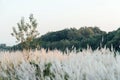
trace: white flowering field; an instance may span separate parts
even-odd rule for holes
[[[61,52],[56,50],[47,52],[43,49],[39,51],[29,52],[29,56],[25,56],[26,53],[17,51],[18,52],[0,52],[0,80],[120,80],[120,55],[117,55],[120,53],[115,53],[117,54],[115,58],[114,53],[114,51],[109,51],[108,49],[104,49],[98,50],[93,51],[89,49],[88,50],[84,50],[81,52],[77,52],[74,50],[71,52],[66,53],[68,54],[64,54]]]

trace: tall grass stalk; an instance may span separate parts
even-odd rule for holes
[[[29,57],[26,61],[23,54],[24,53],[19,51],[13,52],[0,52],[0,80],[120,80],[120,56],[117,52],[116,55],[116,57],[114,57],[114,51],[111,51],[107,49],[104,49],[92,51],[91,49],[85,50],[84,50],[81,52],[76,52],[75,50],[69,53],[65,54],[57,50],[45,52],[47,51],[43,49],[39,51],[30,51],[29,53]]]

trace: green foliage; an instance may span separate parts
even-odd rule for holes
[[[81,27],[81,28],[77,30],[77,29],[74,28],[68,29],[63,30],[54,32],[50,32],[44,35],[40,38],[38,39],[44,43],[40,46],[46,49],[51,49],[49,50],[57,49],[63,51],[65,51],[67,47],[70,50],[74,49],[73,48],[73,47],[79,50],[79,49],[82,50],[80,49],[85,49],[87,48],[87,44],[88,45],[94,50],[98,48],[101,48],[106,46],[107,47],[111,49],[111,47],[112,45],[114,49],[118,51],[120,51],[120,29],[117,30],[112,32],[107,33],[103,31],[102,31],[97,27]],[[60,36],[64,36],[63,35],[65,36],[61,38]]]
[[[40,37],[42,38],[39,38],[43,41],[48,41],[46,42],[50,41],[49,42],[59,41],[64,39],[68,39],[67,36],[67,35],[69,31],[69,29],[65,29],[60,31],[54,32],[50,32]]]
[[[78,30],[74,28],[61,30],[62,31],[50,32],[44,35],[40,38],[38,39],[42,41],[41,47],[45,48],[46,49],[51,49],[49,50],[57,49],[62,51],[66,51],[66,48],[70,49],[68,50],[73,50],[73,48],[75,48],[79,50],[83,49],[84,47],[86,50],[87,46],[88,45],[92,47],[92,49],[97,49],[100,45],[100,44],[102,41],[102,37],[106,34],[105,32],[100,30],[100,29],[96,27],[92,28],[94,27],[83,27],[79,29]]]
[[[50,69],[52,65],[51,63],[47,63],[46,65],[45,63],[45,69],[43,71],[43,75],[44,77],[49,76],[51,80],[53,80],[51,79],[55,77],[54,73],[51,72]]]
[[[37,25],[36,18],[35,20],[32,13],[29,18],[29,23],[25,22],[24,18],[23,17],[19,23],[17,23],[18,29],[17,31],[15,27],[13,27],[13,33],[10,34],[17,39],[17,42],[20,42],[22,46],[22,48],[28,50],[30,48],[30,44],[33,40],[34,39],[39,35],[38,31],[35,29],[37,29]]]
[[[61,30],[61,31],[52,32],[46,33],[48,34],[43,35],[39,38],[34,39],[31,43],[30,46],[33,50],[35,48],[34,44],[39,46],[41,48],[45,48],[46,50],[50,49],[51,50],[57,49],[62,51],[65,52],[66,52],[66,48],[70,49],[68,50],[73,50],[75,48],[79,51],[83,50],[81,49],[86,49],[88,44],[90,46],[92,50],[94,50],[98,48],[101,49],[99,48],[106,47],[112,49],[111,46],[113,46],[113,50],[114,49],[118,51],[120,51],[120,29],[118,29],[118,30],[107,33],[101,30],[97,27],[82,27],[78,30],[74,28]],[[21,44],[20,44],[16,46],[14,46],[15,51],[17,48],[21,49]]]
[[[70,80],[67,78],[69,78],[68,74],[66,73],[64,77],[65,80]]]
[[[50,69],[52,65],[52,63],[46,63],[45,65],[45,69],[43,71],[43,77],[47,77],[46,76],[50,77],[51,80],[53,80],[51,79],[55,77],[54,73],[51,72]],[[42,74],[41,76],[42,72],[39,66],[39,65],[34,62],[30,62],[31,66],[32,64],[36,69],[36,77],[37,75],[40,79],[42,76]],[[37,79],[36,78],[36,80],[37,80]]]
[[[118,51],[120,51],[120,29],[117,30],[109,33],[108,33],[106,37],[107,41],[106,39],[106,44],[108,48],[111,48],[112,45],[114,49]]]

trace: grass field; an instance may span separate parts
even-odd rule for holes
[[[117,55],[120,53],[117,53],[116,58],[114,55],[114,51],[109,51],[108,49],[104,49],[98,50],[93,51],[89,49],[88,50],[84,50],[81,52],[76,52],[76,50],[74,50],[71,52],[67,51],[69,52],[67,54],[63,54],[62,52],[56,50],[47,52],[43,49],[39,51],[37,51],[37,50],[33,52],[29,52],[29,56],[28,53],[26,56],[26,52],[19,52],[21,51],[13,52],[0,52],[0,80],[120,80],[120,55]]]

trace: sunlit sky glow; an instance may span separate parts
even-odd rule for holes
[[[54,31],[61,30],[67,28],[76,27],[77,29],[84,26],[97,26],[101,29],[108,32],[108,31],[112,31],[115,30],[120,27],[120,0],[0,0],[0,43],[6,43],[7,45],[11,45],[15,44],[15,38],[14,38],[9,34],[12,32],[12,28],[13,26],[17,27],[16,24],[21,18],[22,17],[28,18],[30,13],[33,13],[38,23],[39,24],[38,29],[41,35],[42,35],[50,31]]]

